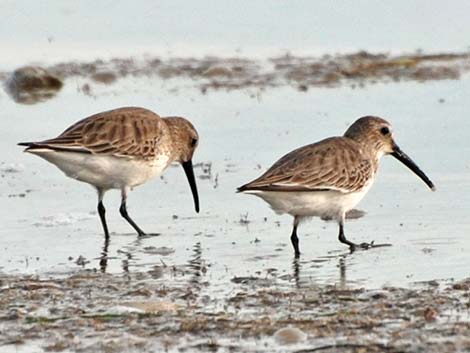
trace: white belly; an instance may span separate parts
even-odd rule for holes
[[[366,194],[372,184],[371,182],[368,186],[357,192],[345,193],[337,191],[291,192],[267,191],[251,191],[245,192],[259,197],[269,204],[274,211],[279,214],[287,213],[293,216],[308,217],[320,217],[323,219],[330,219],[341,220],[345,213],[355,207]]]
[[[133,187],[144,183],[153,177],[162,173],[170,163],[169,156],[165,155],[159,156],[153,160],[141,160],[102,155],[96,155],[83,153],[54,151],[45,149],[41,150],[38,149],[29,151],[43,158],[55,165],[69,177],[75,179],[88,183],[105,190],[110,189],[121,189],[125,187]]]

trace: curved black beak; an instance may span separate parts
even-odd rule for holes
[[[415,164],[411,158],[407,155],[395,144],[393,148],[393,152],[390,154],[394,157],[400,161],[411,170],[426,183],[431,190],[434,191],[436,190],[434,185],[432,182],[419,167]]]
[[[183,168],[187,177],[193,196],[195,207],[196,212],[199,213],[199,201],[196,183],[194,175],[192,162],[190,159],[189,161],[183,162],[182,165]]]

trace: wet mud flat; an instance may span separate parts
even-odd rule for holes
[[[141,58],[115,58],[107,60],[98,59],[87,62],[64,62],[46,66],[28,66],[20,68],[13,73],[0,72],[0,77],[7,92],[18,103],[31,104],[53,97],[67,79],[79,77],[86,80],[77,89],[86,95],[95,96],[95,85],[113,85],[120,79],[128,77],[154,77],[164,81],[171,81],[174,85],[173,90],[181,89],[181,80],[200,90],[204,94],[209,91],[247,89],[265,90],[274,87],[291,86],[302,92],[314,87],[336,87],[348,85],[354,88],[379,82],[417,81],[422,82],[437,80],[457,79],[470,70],[470,54],[466,52],[427,54],[419,52],[412,54],[393,55],[386,53],[372,53],[362,51],[349,54],[324,55],[319,57],[285,55],[263,59],[236,57],[229,58],[210,56],[202,58],[186,57],[176,57],[164,58],[148,55]]]
[[[148,57],[141,60],[133,58],[117,58],[106,61],[102,60],[86,63],[61,63],[48,67],[48,70],[60,77],[87,76],[94,82],[111,84],[121,77],[134,76],[157,76],[161,79],[188,78],[193,80],[203,93],[211,89],[240,89],[252,87],[265,88],[287,85],[297,86],[301,90],[306,90],[309,86],[324,87],[346,84],[355,85],[368,82],[409,80],[422,81],[449,79],[458,79],[460,75],[470,69],[470,53],[415,54],[393,55],[382,53],[375,54],[362,51],[350,54],[326,55],[319,57],[297,56],[288,54],[263,60],[239,57],[226,58],[213,56],[202,58],[170,58]]]
[[[186,211],[170,203],[170,222],[162,223],[174,237],[130,243],[118,232],[111,245],[108,271],[104,260],[97,270],[71,269],[71,255],[77,266],[85,266],[86,258],[95,260],[102,243],[94,237],[97,227],[96,213],[80,213],[92,204],[80,194],[82,189],[51,187],[51,183],[62,185],[63,175],[36,179],[28,169],[30,161],[8,157],[0,167],[5,177],[4,210],[31,210],[21,202],[40,200],[47,213],[4,216],[10,228],[4,228],[5,274],[0,274],[0,352],[162,352],[429,352],[470,351],[470,280],[425,282],[409,285],[412,278],[465,278],[468,274],[466,239],[466,202],[460,191],[468,185],[466,174],[441,174],[444,191],[434,209],[463,200],[449,214],[428,212],[428,197],[414,206],[420,213],[417,219],[406,201],[421,196],[413,192],[407,200],[393,197],[404,192],[400,179],[395,189],[378,188],[380,202],[373,201],[364,206],[372,218],[350,233],[375,234],[380,223],[380,240],[393,242],[385,236],[392,234],[395,247],[383,252],[378,263],[369,257],[348,259],[348,271],[354,278],[323,281],[341,266],[341,260],[313,259],[304,264],[305,270],[285,271],[282,252],[291,253],[287,236],[291,226],[267,212],[269,220],[242,199],[233,198],[233,211],[228,216],[219,212],[227,206],[217,201],[229,199],[241,180],[247,180],[272,161],[273,153],[265,160],[238,162],[239,137],[232,141],[226,138],[227,154],[215,157],[207,152],[199,158],[203,161],[226,160],[223,164],[208,162],[197,165],[201,188],[211,191],[206,205],[214,204],[203,218],[185,218]],[[383,103],[379,98],[385,93],[391,94],[389,104],[400,106],[398,98],[404,95],[406,106],[414,96],[431,119],[442,116],[458,117],[445,123],[423,125],[430,136],[438,125],[449,132],[444,143],[437,139],[442,158],[434,158],[440,169],[461,170],[460,163],[450,149],[451,141],[461,143],[465,129],[447,130],[447,124],[458,122],[466,126],[465,112],[454,112],[451,107],[465,107],[465,100],[452,95],[468,82],[469,57],[467,53],[394,55],[360,52],[354,54],[317,57],[298,57],[290,55],[264,60],[236,58],[156,58],[99,60],[58,64],[45,67],[43,78],[21,87],[27,94],[13,97],[16,103],[33,104],[55,97],[58,106],[86,106],[99,95],[98,106],[116,104],[108,92],[120,87],[125,93],[115,93],[124,101],[139,100],[150,81],[165,82],[162,89],[148,99],[146,105],[152,106],[157,95],[178,103],[178,111],[194,111],[197,116],[209,98],[236,97],[228,106],[238,112],[245,100],[234,90],[247,88],[251,96],[275,87],[266,96],[259,114],[243,108],[237,119],[220,119],[217,110],[207,115],[207,121],[218,123],[217,131],[227,132],[244,125],[254,131],[269,125],[268,136],[277,138],[283,129],[255,117],[278,110],[279,93],[299,103],[301,126],[309,126],[312,100],[320,92],[319,111],[329,111],[339,102],[350,101],[357,105],[362,102],[349,95],[349,88],[380,82],[441,80],[438,92],[431,90],[418,97],[415,92],[435,85],[402,85],[397,95],[394,84],[376,85],[383,90],[354,90],[355,96],[367,95],[367,100]],[[315,243],[314,254],[329,254],[320,239],[329,232],[314,225],[305,228],[304,246]],[[32,137],[43,133],[41,110],[27,107],[32,116],[22,122]],[[207,237],[209,262],[202,261],[200,252],[183,251],[177,244],[189,244]],[[139,216],[156,228],[155,221],[165,219],[147,205]],[[372,290],[374,283],[386,283],[393,272],[398,274],[393,283],[407,288],[387,287]],[[128,77],[152,79],[135,81],[136,92],[122,88]],[[188,102],[177,95],[187,89],[197,91],[197,98]],[[21,124],[18,109],[12,106],[11,111],[18,121],[4,119],[6,127]],[[298,145],[297,133],[282,134],[286,144]],[[67,197],[52,199],[44,190],[68,191]],[[24,132],[7,136],[4,145],[8,150]],[[58,250],[73,248],[79,239],[88,245],[71,253]],[[268,251],[267,257],[259,258],[257,248],[259,242]],[[343,87],[347,90],[323,90],[315,91],[309,87]],[[28,94],[49,85],[53,93]],[[225,221],[226,227],[212,226],[211,219]],[[68,199],[84,203],[74,210]],[[39,276],[26,275],[21,271],[35,271],[37,265]],[[362,267],[378,269],[359,276]],[[230,258],[227,249],[235,249],[239,257]],[[28,232],[42,226],[36,239]],[[62,205],[70,214],[55,215]],[[351,112],[339,109],[334,115],[346,116]],[[11,245],[17,236],[22,251]],[[401,208],[399,213],[391,210],[387,202]],[[7,79],[11,73],[0,73],[0,78]],[[137,192],[132,203],[138,205],[139,196]],[[56,267],[64,269],[59,274],[52,272]],[[322,118],[315,120],[323,130]],[[22,264],[30,258],[31,268]],[[154,257],[165,255],[169,256],[160,261]],[[141,200],[148,200],[150,196],[141,194]],[[165,203],[176,200],[173,194]],[[187,185],[177,185],[186,192]],[[54,83],[57,76],[63,84]],[[196,235],[188,229],[199,229]],[[67,94],[55,95],[60,90]]]
[[[386,287],[379,289],[364,289],[345,286],[303,286],[292,277],[278,277],[274,274],[260,277],[235,277],[219,291],[205,292],[211,281],[203,264],[194,264],[181,267],[158,265],[148,272],[116,275],[84,270],[61,278],[1,275],[0,280],[0,351],[91,352],[150,351],[185,352],[408,352],[445,352],[470,350],[470,279],[456,282],[423,282],[407,288]]]

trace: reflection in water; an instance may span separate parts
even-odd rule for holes
[[[105,274],[108,268],[108,261],[113,258],[111,258],[108,253],[108,251],[110,243],[110,238],[112,237],[107,237],[105,236],[102,250],[101,255],[99,258],[99,265],[100,271]],[[118,252],[123,253],[125,254],[126,258],[122,260],[122,269],[124,273],[129,273],[129,261],[132,257],[133,256],[129,253],[121,251],[123,250],[118,250]],[[116,259],[115,257],[112,259]]]
[[[110,241],[110,237],[105,235],[104,240],[105,238],[103,248],[99,262],[100,270],[103,273],[105,273],[107,268],[108,262],[108,250]]]
[[[319,263],[325,263],[331,260],[338,259],[338,263],[339,275],[337,280],[334,280],[335,285],[342,289],[346,288],[348,283],[347,278],[347,257],[351,254],[347,253],[348,254],[341,254],[337,256],[330,256],[326,259],[323,258],[319,260],[312,260],[315,264],[314,271],[320,268]],[[302,273],[302,265],[309,264],[310,261],[301,262],[300,258],[293,258],[292,265],[292,277],[295,281],[295,285],[297,288],[308,287],[312,285],[311,281],[315,279],[317,276],[311,274],[309,269]]]
[[[294,259],[292,264],[293,272],[293,277],[295,281],[296,287],[299,288],[300,286],[299,273],[300,275],[300,258],[294,256]]]
[[[202,257],[202,247],[200,242],[197,242],[193,247],[193,253],[188,263],[189,271],[191,275],[189,282],[193,285],[195,289],[200,290],[202,283],[202,277],[206,271],[205,263]]]
[[[17,103],[30,105],[38,103],[52,98],[57,95],[57,90],[45,90],[41,89],[39,90],[25,91],[5,89],[6,93]]]
[[[129,259],[131,258],[130,254],[128,254],[128,258],[127,259],[123,259],[122,262],[122,266],[123,272],[127,274],[128,272],[129,274]]]
[[[346,256],[348,255],[343,255],[339,257],[339,264],[338,266],[340,271],[339,272],[339,286],[342,290],[343,289],[345,288],[347,283],[346,274]]]

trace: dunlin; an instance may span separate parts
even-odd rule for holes
[[[407,166],[434,191],[434,185],[424,173],[398,146],[394,141],[391,124],[382,118],[369,116],[356,120],[341,137],[332,137],[297,149],[287,154],[280,159],[260,177],[238,188],[238,192],[253,194],[260,197],[269,204],[274,211],[279,214],[287,213],[294,217],[291,241],[297,258],[300,254],[297,233],[299,222],[308,217],[319,217],[325,220],[336,220],[339,225],[339,241],[348,245],[351,249],[372,247],[373,243],[356,244],[346,239],[344,231],[345,214],[359,203],[371,187],[376,177],[380,158],[385,154],[390,154]]]
[[[135,107],[124,107],[113,110],[102,112],[83,119],[69,127],[58,137],[38,142],[22,142],[18,144],[27,147],[24,151],[37,155],[55,165],[69,177],[93,185],[98,191],[98,211],[105,235],[109,237],[103,202],[104,193],[112,188],[121,190],[121,200],[120,213],[141,236],[146,234],[142,231],[127,213],[126,203],[128,192],[134,187],[142,184],[162,173],[173,161],[181,164],[188,179],[193,196],[196,212],[199,212],[199,201],[192,163],[193,154],[198,144],[198,135],[193,125],[186,119],[179,117],[161,117],[147,109]]]

